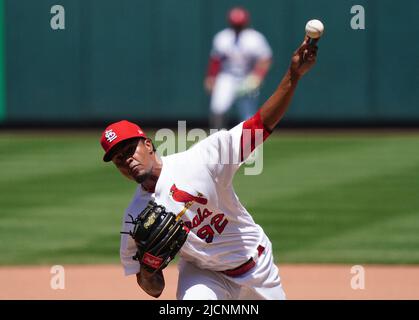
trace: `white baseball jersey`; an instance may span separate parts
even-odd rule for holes
[[[221,31],[215,35],[211,53],[211,57],[221,58],[221,72],[229,73],[238,77],[244,77],[252,70],[256,62],[261,59],[270,59],[272,55],[271,49],[265,37],[259,32],[253,29],[246,29],[240,32],[238,37],[233,29],[228,28]]]
[[[151,199],[166,207],[168,211],[178,214],[184,211],[182,219],[190,230],[188,237],[180,252],[180,257],[200,268],[216,271],[221,271],[234,268],[248,261],[250,257],[257,257],[257,248],[260,244],[265,247],[269,245],[269,240],[264,233],[261,227],[255,223],[248,211],[243,207],[233,189],[232,181],[235,174],[242,163],[241,158],[243,126],[251,122],[247,120],[228,131],[220,131],[197,143],[187,151],[167,156],[162,158],[162,169],[153,194],[146,191],[139,185],[132,201],[125,213],[123,220],[123,231],[128,232],[133,226],[124,222],[130,220],[129,214],[136,218]],[[136,252],[136,245],[131,236],[122,233],[120,251],[121,259],[126,275],[138,273],[140,268],[139,262],[132,259]]]

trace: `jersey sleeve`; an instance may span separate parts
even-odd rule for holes
[[[136,245],[134,240],[133,240],[131,236],[122,233],[121,238],[120,255],[120,259],[124,269],[124,272],[126,276],[136,274],[141,271],[140,270],[140,265],[138,261],[134,260],[131,258],[135,255],[137,248],[136,250]]]
[[[136,254],[137,248],[134,240],[129,234],[121,233],[120,246],[120,260],[124,270],[126,276],[135,274],[140,271],[140,263],[132,258]],[[138,193],[141,190],[138,188],[134,197],[134,198],[129,206],[126,210],[122,220],[122,226],[121,230],[124,232],[132,231],[133,225],[125,222],[128,221],[132,221],[129,215],[139,210],[134,210],[138,205]]]
[[[271,133],[264,127],[260,117],[260,113],[258,111],[254,116],[247,120],[238,124],[233,128],[227,131],[223,130],[213,134],[198,144],[196,150],[197,155],[205,165],[216,182],[227,186],[232,182],[234,175],[242,164],[257,147],[262,144]]]

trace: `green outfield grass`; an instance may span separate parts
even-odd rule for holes
[[[241,200],[272,240],[276,261],[282,263],[419,263],[419,135],[395,134],[391,135],[331,134],[281,134],[271,137],[264,146],[264,172],[258,176],[244,176],[242,168],[235,180],[235,188]],[[121,226],[121,216],[134,191],[135,184],[123,179],[115,169],[101,161],[102,151],[98,143],[98,134],[4,134],[0,134],[0,167],[0,264],[118,263],[119,233]]]

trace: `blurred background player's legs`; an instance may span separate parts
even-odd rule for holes
[[[251,93],[247,94],[237,98],[236,103],[239,112],[240,120],[240,121],[244,121],[248,119],[254,115],[258,109],[259,92],[258,90]]]
[[[234,101],[237,84],[237,80],[234,76],[224,73],[222,73],[217,76],[212,93],[211,97],[210,108],[211,113],[210,118],[210,128],[220,129],[224,128],[228,124],[228,120],[226,114],[232,105]]]

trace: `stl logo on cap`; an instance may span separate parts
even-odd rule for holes
[[[110,143],[117,138],[117,134],[112,130],[114,129],[110,129],[110,130],[105,131],[105,137],[109,143]]]
[[[106,163],[107,162],[111,161],[111,157],[112,155],[111,151],[115,146],[123,141],[133,138],[143,138],[147,139],[147,137],[139,126],[133,123],[126,120],[122,120],[111,124],[108,126],[102,134],[101,139],[101,144],[105,152],[103,159]]]

